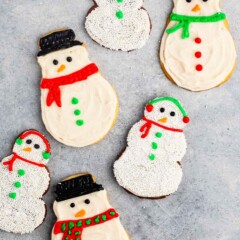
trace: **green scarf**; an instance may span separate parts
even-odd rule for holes
[[[211,23],[225,20],[226,19],[226,15],[224,13],[220,12],[217,13],[210,16],[191,16],[181,15],[173,13],[170,16],[170,20],[173,21],[178,21],[179,23],[173,27],[165,31],[169,34],[171,34],[182,28],[183,28],[182,37],[182,39],[185,39],[190,37],[190,34],[189,29],[190,23]]]

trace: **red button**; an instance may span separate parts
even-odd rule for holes
[[[202,42],[201,38],[195,38],[195,42],[198,44],[200,44]]]
[[[198,52],[195,53],[195,57],[197,58],[201,58],[202,57],[202,53],[198,51]]]
[[[196,67],[197,72],[198,71],[202,71],[203,70],[203,66],[200,64],[199,63]]]

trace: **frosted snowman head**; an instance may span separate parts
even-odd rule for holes
[[[35,130],[29,130],[20,135],[16,140],[16,141],[13,147],[13,152],[17,154],[19,156],[23,158],[37,163],[46,164],[48,161],[50,157],[50,151],[51,151],[49,142],[48,141],[44,136],[37,131]]]
[[[43,78],[55,78],[68,75],[77,71],[89,63],[88,54],[85,46],[80,42],[75,40],[75,33],[70,29],[60,31],[51,33],[43,37],[39,41],[39,45],[41,50],[38,54],[38,61],[42,69]]]
[[[110,204],[109,204],[106,191],[104,190],[102,186],[95,183],[91,174],[84,174],[86,175],[81,175],[62,182],[57,185],[56,193],[57,195],[56,201],[54,203],[54,210],[55,214],[59,220],[73,220],[89,218],[104,212],[111,208]]]
[[[174,2],[174,7],[173,12],[178,14],[192,16],[207,16],[212,15],[216,13],[221,11],[220,9],[220,5],[219,0],[173,0]]]
[[[178,100],[171,97],[164,97],[162,98],[158,98],[151,101],[150,101],[146,107],[144,114],[146,118],[155,122],[156,122],[161,125],[168,127],[168,128],[183,129],[185,126],[190,120],[185,111],[181,105]]]

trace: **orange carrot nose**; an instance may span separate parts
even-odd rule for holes
[[[164,117],[166,118],[162,118],[158,120],[158,122],[165,123],[167,122],[168,118]]]
[[[200,4],[196,4],[192,10],[194,12],[200,11],[201,9],[199,5]]]
[[[28,147],[29,148],[24,148],[23,151],[27,152],[31,152],[32,150],[32,148]]]
[[[57,70],[57,72],[61,72],[65,70],[66,68],[66,66],[62,64]]]
[[[75,214],[76,219],[78,217],[84,217],[86,213],[87,212],[83,209],[80,210],[80,211]]]

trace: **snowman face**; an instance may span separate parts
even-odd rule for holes
[[[37,163],[46,164],[47,162],[48,161],[43,158],[43,153],[45,152],[47,147],[43,140],[39,136],[34,134],[30,134],[24,138],[19,142],[19,138],[14,145],[13,150],[13,152],[26,159]]]
[[[145,110],[145,114],[146,118],[147,118],[164,126],[172,128],[182,129],[186,125],[183,121],[183,115],[179,109],[174,103],[170,101],[165,100],[163,101],[158,102],[154,104],[153,105],[153,109],[150,113],[149,111]]]
[[[212,15],[220,11],[220,7],[219,0],[174,0],[174,7],[173,12],[178,14],[192,16],[205,16]]]
[[[59,221],[60,220],[71,220],[82,219],[92,217],[106,211],[111,207],[109,203],[107,198],[107,194],[105,190],[101,190],[101,191],[96,192],[78,197],[69,199],[64,201],[57,202],[56,200],[54,203],[54,211]]]
[[[65,49],[56,51],[40,57],[39,56],[38,61],[42,69],[42,72],[43,78],[55,78],[68,75],[77,71],[89,63],[88,54],[86,49],[87,48],[82,45],[78,45]]]

